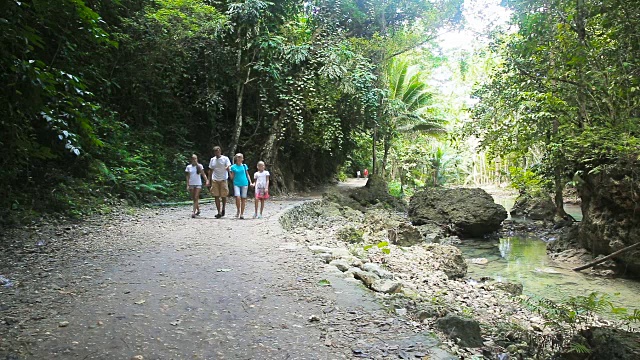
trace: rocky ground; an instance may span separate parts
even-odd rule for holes
[[[343,358],[502,359],[545,359],[577,331],[576,326],[549,323],[550,304],[546,308],[521,295],[521,285],[466,277],[467,262],[482,259],[464,259],[456,247],[448,245],[460,240],[431,227],[412,228],[396,203],[372,205],[376,197],[357,188],[358,196],[345,200],[344,191],[326,193],[325,200],[304,198],[269,201],[264,219],[254,220],[214,219],[210,204],[199,219],[190,219],[189,206],[157,209],[126,210],[76,223],[36,224],[2,234],[0,255],[0,359],[339,359]],[[607,324],[596,317],[589,317],[590,324]],[[365,181],[347,183],[347,188],[360,187]],[[557,329],[564,326],[564,339],[559,339]],[[424,243],[425,238],[438,243]]]
[[[307,243],[320,262],[326,263],[326,271],[340,275],[351,281],[355,279],[377,294],[380,299],[402,316],[414,322],[417,331],[436,333],[447,349],[461,358],[518,359],[547,359],[567,345],[573,336],[585,327],[619,325],[599,318],[591,312],[568,323],[559,315],[571,310],[555,304],[523,296],[521,284],[497,282],[492,279],[471,279],[466,277],[467,262],[477,262],[483,259],[464,259],[457,248],[450,245],[461,241],[455,236],[448,236],[439,228],[410,225],[404,213],[396,212],[385,203],[368,207],[364,213],[350,204],[359,196],[328,193],[324,200],[306,204],[291,211],[282,220],[292,242]],[[528,224],[508,223],[504,232],[538,234],[549,241],[563,231],[541,223]],[[425,243],[423,239],[430,239],[435,243]],[[634,355],[619,359],[632,359]]]
[[[370,292],[354,280],[346,280],[336,272],[327,272],[307,247],[307,241],[295,241],[280,227],[279,218],[286,210],[302,203],[296,199],[268,202],[265,218],[257,220],[214,219],[210,204],[199,219],[190,219],[188,206],[174,208],[127,210],[77,223],[39,224],[6,232],[0,241],[0,276],[0,359],[293,359],[396,358],[456,359],[438,347],[438,339],[406,314],[398,314],[376,301]]]

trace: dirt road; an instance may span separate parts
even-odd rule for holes
[[[428,334],[415,333],[408,322],[392,314],[380,304],[368,290],[324,269],[324,265],[312,255],[303,243],[290,242],[278,222],[280,214],[302,201],[268,201],[264,219],[238,220],[228,217],[215,220],[211,205],[206,205],[201,218],[191,220],[189,207],[141,210],[69,225],[30,228],[5,234],[2,242],[14,244],[1,250],[0,274],[14,281],[10,286],[0,288],[0,359],[300,359],[399,358],[451,359],[434,345],[438,342]],[[232,214],[236,211],[231,205],[226,212]]]

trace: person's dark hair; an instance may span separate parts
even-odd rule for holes
[[[203,170],[204,169],[201,169],[200,165],[197,160],[196,161],[196,170],[198,175],[200,175]],[[196,159],[198,158],[196,154],[192,154],[192,160],[195,156]]]

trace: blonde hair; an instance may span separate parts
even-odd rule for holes
[[[259,165],[266,165],[264,161],[260,161],[256,164]]]
[[[237,153],[236,155],[235,153],[234,160],[234,164],[238,158],[240,158],[244,159],[244,157],[242,153]]]

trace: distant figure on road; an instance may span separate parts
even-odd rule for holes
[[[258,171],[254,173],[255,185],[255,209],[254,218],[262,218],[264,208],[265,200],[269,198],[269,189],[270,175],[269,171],[265,170],[265,164],[263,161],[259,161],[257,164]],[[258,215],[258,205],[260,202],[260,212]]]
[[[206,185],[204,186],[209,186],[209,181],[205,174],[203,166],[200,163],[199,165],[197,156],[194,153],[191,158],[191,163],[186,167],[185,172],[187,184],[186,189],[190,194],[193,201],[193,206],[192,213],[191,217],[194,218],[198,215],[200,215],[199,202],[199,198],[202,187],[202,179],[204,179]]]
[[[363,172],[364,178],[368,178],[369,172],[367,168],[365,168]]]
[[[228,157],[222,155],[222,151],[220,146],[213,146],[214,156],[210,159],[209,168],[209,174],[208,174],[211,186],[210,191],[214,197],[217,211],[216,218],[222,218],[225,214],[225,210],[227,197],[229,194],[227,180],[229,176],[229,171],[231,163]],[[222,200],[222,207],[221,204],[221,198]]]
[[[356,173],[358,179],[361,177],[361,173],[359,169]]]
[[[237,209],[236,218],[244,219],[244,213],[247,197],[248,187],[254,185],[250,178],[247,165],[243,163],[244,159],[242,152],[235,155],[234,160],[235,164],[230,167],[234,188],[234,195],[236,199],[236,207]]]

